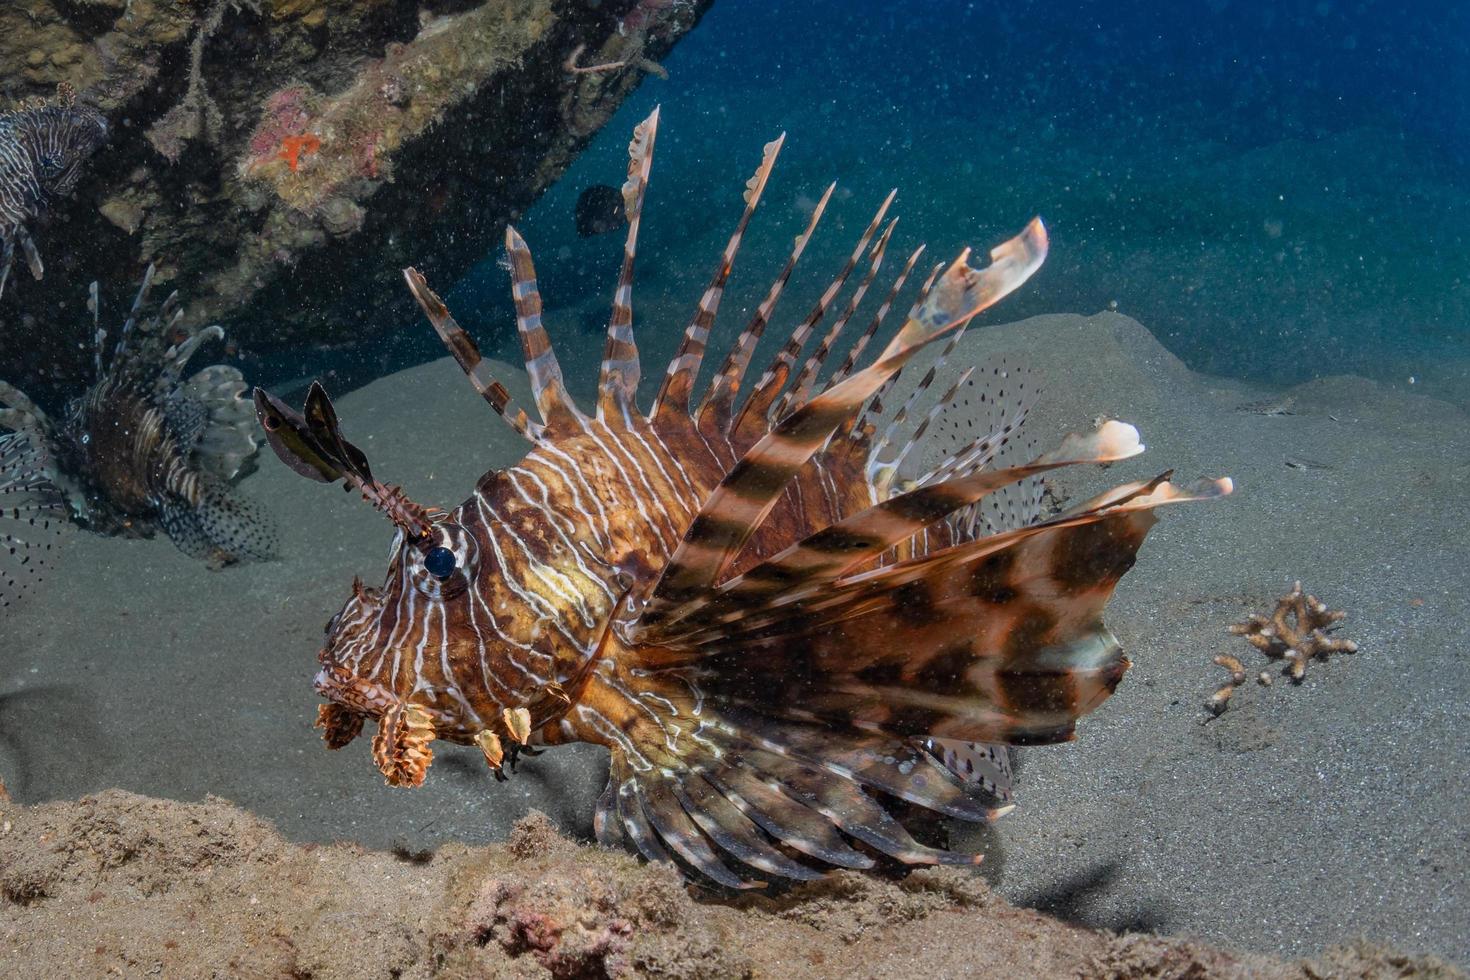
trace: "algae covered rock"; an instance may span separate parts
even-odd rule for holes
[[[419,5],[376,0],[20,0],[0,6],[0,83],[10,103],[45,96],[66,82],[106,118],[110,134],[68,199],[52,203],[45,224],[33,231],[48,261],[45,280],[12,285],[0,302],[0,361],[5,379],[60,398],[87,375],[86,331],[76,298],[90,280],[120,290],[156,261],[160,281],[190,296],[190,322],[224,322],[243,348],[260,353],[295,345],[364,340],[409,312],[397,270],[411,262],[432,267],[442,282],[471,267],[500,229],[551,184],[632,89],[657,68],[657,59],[697,22],[711,0],[610,0],[573,4],[548,0],[427,0]]]

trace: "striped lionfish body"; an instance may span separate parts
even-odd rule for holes
[[[93,283],[88,304],[93,313],[95,382],[67,405],[64,417],[55,421],[15,387],[0,381],[0,426],[26,432],[56,460],[49,476],[66,490],[75,519],[98,532],[147,537],[162,529],[182,551],[215,567],[273,556],[275,529],[258,507],[237,492],[232,483],[248,469],[259,449],[246,383],[237,367],[215,364],[185,375],[190,360],[204,343],[224,338],[220,326],[190,329],[181,325],[184,312],[176,292],[155,308],[147,305],[155,270],[149,266],[129,314],[112,343],[100,323],[97,285]]]
[[[41,279],[45,270],[43,264],[26,224],[40,218],[55,200],[70,195],[81,178],[83,166],[106,139],[108,130],[105,118],[94,108],[78,102],[73,88],[63,83],[52,100],[34,100],[11,112],[0,113],[0,296],[8,280],[17,244],[21,249],[35,278]]]
[[[745,192],[745,209],[648,411],[638,407],[639,357],[631,326],[632,266],[658,118],[657,111],[635,131],[623,195],[630,228],[611,314],[596,406],[583,411],[570,399],[545,330],[530,252],[513,229],[506,231],[519,331],[540,421],[513,405],[468,336],[415,270],[405,271],[410,289],[478,391],[532,446],[519,464],[485,474],[467,501],[448,513],[421,507],[373,476],[365,456],[344,438],[327,395],[315,385],[301,414],[257,388],[256,410],[278,456],[304,476],[354,486],[399,526],[384,587],[355,589],[329,626],[316,681],[327,745],[342,747],[375,718],[374,759],[392,785],[420,784],[436,738],[480,746],[496,772],[523,747],[585,741],[611,750],[610,778],[594,821],[601,841],[629,840],[649,859],[673,859],[728,887],[773,877],[813,878],[830,866],[868,868],[880,854],[911,864],[977,860],[917,843],[883,804],[892,798],[955,817],[983,821],[1006,807],[1006,745],[1057,742],[1113,691],[1127,665],[1100,612],[1162,504],[1229,492],[1223,479],[1184,491],[1161,478],[1123,486],[1061,514],[1000,529],[977,506],[1060,466],[1121,460],[1142,450],[1133,427],[1111,421],[1019,466],[994,463],[1019,418],[1010,417],[916,479],[897,475],[911,439],[885,460],[896,418],[879,434],[881,403],[906,363],[1022,284],[1042,262],[1048,242],[1039,220],[993,251],[989,267],[972,269],[967,253],[930,277],[897,333],[864,369],[856,363],[919,257],[915,252],[846,362],[819,382],[823,362],[877,272],[892,231],[883,203],[842,270],[743,400],[739,398],[756,344],[828,200],[823,197],[779,277],[696,404],[693,385],[740,239],[762,194],[782,141],[771,142]],[[800,354],[858,266],[863,278],[809,358]],[[957,384],[919,424],[919,435],[961,388]]]

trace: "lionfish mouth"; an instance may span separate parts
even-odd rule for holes
[[[314,677],[314,687],[318,694],[330,701],[360,713],[374,717],[379,717],[397,702],[397,698],[390,692],[380,686],[364,680],[337,666],[327,664]]]

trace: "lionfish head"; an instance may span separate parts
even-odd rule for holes
[[[35,111],[34,118],[30,119],[31,143],[39,180],[50,192],[59,196],[69,195],[80,180],[85,163],[108,139],[108,124],[102,113],[92,106],[74,100],[49,103]]]
[[[566,644],[550,644],[541,634],[546,617],[501,564],[485,522],[495,519],[494,502],[506,497],[505,475],[492,472],[481,479],[471,499],[449,514],[415,504],[399,487],[376,480],[365,455],[342,435],[334,407],[320,385],[313,384],[299,413],[262,389],[255,390],[256,415],[275,454],[293,470],[318,482],[344,481],[397,526],[383,586],[371,589],[355,579],[349,599],[327,625],[314,687],[329,703],[319,709],[318,723],[330,748],[342,747],[359,734],[367,718],[377,719],[373,756],[391,785],[419,785],[433,755],[427,745],[435,738],[479,744],[498,771],[501,732],[516,745],[529,742],[532,730],[562,714],[570,702],[559,682],[585,667],[587,650],[566,654]]]
[[[467,735],[485,727],[469,716],[465,699],[452,696],[460,688],[462,665],[478,663],[481,655],[494,659],[480,627],[489,614],[477,609],[494,590],[492,562],[483,561],[476,534],[458,520],[461,510],[434,519],[420,536],[400,529],[394,538],[386,577],[381,588],[368,587],[355,578],[347,601],[327,625],[315,683],[318,693],[341,708],[364,717],[379,718],[410,696],[432,714],[434,726],[441,736]],[[424,692],[444,692],[431,700],[425,701]]]

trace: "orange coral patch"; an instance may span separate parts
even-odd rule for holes
[[[282,140],[280,152],[276,156],[286,162],[292,172],[297,172],[301,155],[313,153],[320,149],[321,143],[319,138],[311,134],[287,136]]]

